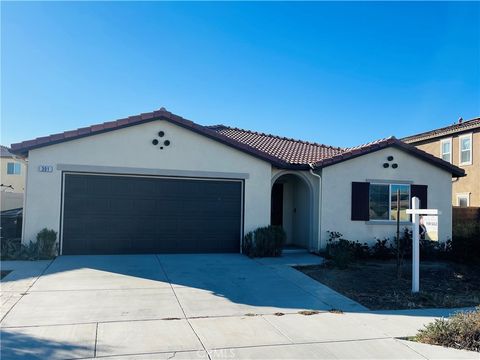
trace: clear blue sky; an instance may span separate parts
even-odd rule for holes
[[[284,3],[115,3],[111,2],[91,3],[2,3],[1,26],[1,87],[2,145],[165,107],[171,111],[201,124],[223,124],[341,146],[354,145],[391,135],[399,137],[451,124],[461,116],[465,119],[480,116],[480,3]]]

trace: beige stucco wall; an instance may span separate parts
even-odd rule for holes
[[[0,210],[2,211],[17,208],[23,208],[26,172],[26,161],[19,159],[14,159],[10,157],[2,157],[0,160],[0,180],[2,185],[11,185],[13,188],[2,187],[0,197]],[[20,174],[7,174],[7,164],[11,162],[19,163],[21,167]]]
[[[2,211],[21,208],[23,207],[24,199],[24,193],[7,192],[3,191],[0,194],[0,210]]]
[[[1,184],[8,185],[12,185],[14,189],[13,190],[9,189],[2,189],[2,191],[5,191],[19,193],[23,193],[24,191],[25,185],[26,165],[25,161],[11,158],[3,157],[0,160],[0,178]],[[7,165],[9,162],[18,163],[20,164],[21,168],[20,174],[17,175],[13,174],[7,174]]]
[[[270,224],[271,168],[271,164],[180,127],[164,121],[156,121],[37,149],[29,152],[29,173],[27,178],[26,199],[23,241],[27,242],[34,239],[38,231],[45,227],[59,231],[62,173],[55,167],[59,164],[105,166],[127,168],[167,169],[173,170],[245,173],[249,173],[249,178],[245,180],[245,201],[244,228],[245,232]],[[153,146],[151,142],[160,130],[165,132],[165,138],[171,141],[171,145],[160,150],[158,146]],[[42,173],[37,170],[39,165],[52,165],[54,169],[53,173]]]
[[[472,165],[459,165],[459,136],[470,133],[455,134],[422,142],[418,144],[413,144],[418,148],[438,157],[440,157],[440,143],[442,139],[452,138],[452,163],[460,167],[465,170],[467,176],[458,179],[453,179],[452,186],[452,204],[457,207],[457,194],[470,193],[470,206],[480,207],[480,130],[476,129],[472,135]]]
[[[372,243],[378,238],[388,237],[392,240],[395,235],[396,227],[395,223],[387,224],[374,224],[363,221],[351,221],[351,182],[356,181],[362,182],[374,180],[389,180],[393,183],[400,180],[413,182],[415,184],[428,185],[428,207],[438,209],[443,213],[439,218],[439,239],[444,241],[451,237],[452,222],[451,193],[451,174],[439,168],[395,148],[388,148],[327,167],[322,170],[322,199],[321,244],[323,248],[328,238],[327,230],[341,232],[346,239]],[[389,155],[395,156],[393,163],[398,163],[399,167],[395,169],[381,167]]]

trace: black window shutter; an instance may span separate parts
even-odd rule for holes
[[[352,182],[352,189],[351,212],[351,221],[369,221],[369,182]]]
[[[428,186],[426,185],[411,185],[411,197],[418,197],[420,201],[420,208],[425,209],[429,208],[428,207],[428,194],[427,196],[428,190],[427,192]]]

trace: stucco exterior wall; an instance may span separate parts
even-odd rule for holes
[[[451,138],[452,140],[452,163],[464,169],[467,176],[457,179],[452,182],[452,204],[457,207],[457,194],[461,194],[470,193],[470,206],[480,207],[480,129],[474,129],[472,136],[472,165],[460,165],[459,156],[460,158],[459,141],[459,136],[471,133],[467,132],[459,134],[451,134],[446,136],[424,141],[413,145],[420,149],[438,157],[440,157],[440,144],[441,140]]]
[[[45,227],[59,231],[61,208],[61,193],[62,179],[61,172],[57,168],[58,164],[131,168],[133,173],[135,168],[214,172],[248,173],[249,177],[245,180],[244,219],[244,228],[245,232],[270,224],[271,170],[271,164],[173,124],[161,120],[45,147],[30,151],[29,158],[24,221],[23,241],[28,242],[35,239],[37,232]],[[162,140],[171,140],[171,145],[160,150],[159,145],[153,146],[152,141],[160,130],[166,132]],[[39,165],[51,165],[55,169],[50,174],[37,171]]]
[[[310,174],[310,171],[289,171],[272,168],[272,180],[271,185],[284,175],[288,177],[284,186],[283,218],[284,222],[284,226],[287,236],[287,244],[293,244],[303,246],[312,251],[318,251],[319,247],[319,224],[319,199],[320,193],[319,189],[320,183],[318,178]]]
[[[0,195],[0,210],[2,211],[21,208],[23,207],[24,199],[24,193],[8,192],[1,192]]]
[[[393,240],[396,230],[395,221],[388,224],[375,224],[364,221],[351,221],[351,183],[355,181],[363,182],[375,180],[406,181],[421,185],[428,185],[428,207],[439,209],[442,213],[439,218],[439,240],[444,241],[451,237],[452,223],[451,192],[451,177],[450,173],[395,148],[388,148],[327,167],[322,170],[322,184],[321,247],[325,246],[328,239],[328,231],[340,231],[346,239],[372,243],[378,238],[383,238],[387,237]],[[391,154],[394,158],[393,162],[399,165],[398,169],[386,168],[381,166]]]
[[[0,178],[1,184],[8,185],[12,185],[13,189],[2,188],[2,191],[6,191],[16,193],[23,193],[25,187],[26,165],[25,161],[17,159],[2,157],[0,160]],[[11,162],[20,164],[21,169],[19,174],[7,174],[7,164]]]

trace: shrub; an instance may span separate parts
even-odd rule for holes
[[[367,243],[363,243],[363,244],[357,241],[356,240],[353,244],[353,248],[354,258],[357,259],[366,259],[370,258],[371,254],[370,248]]]
[[[53,258],[56,254],[55,243],[56,245],[57,234],[54,230],[43,228],[37,235],[38,255],[40,259],[48,259]]]
[[[437,260],[442,259],[446,257],[445,244],[441,243],[438,241],[420,240],[420,260]]]
[[[341,233],[333,231],[328,231],[329,237],[326,248],[326,258],[330,260],[333,265],[338,268],[343,269],[347,268],[350,264],[355,258],[355,243],[342,238],[343,235]]]
[[[16,255],[20,252],[21,244],[21,239],[19,238],[3,238],[2,236],[1,243],[1,260],[12,260],[16,258]]]
[[[262,227],[246,234],[244,238],[243,247],[243,253],[251,257],[274,257],[281,256],[286,239],[286,235],[282,227],[276,226],[268,226],[266,227]]]
[[[354,250],[351,242],[347,240],[343,239],[339,239],[327,244],[327,249],[326,249],[329,260],[330,258],[335,266],[341,269],[347,268],[354,259]]]
[[[253,257],[254,247],[254,233],[255,232],[251,231],[244,236],[243,245],[243,253],[247,255],[248,256]]]
[[[448,244],[448,250],[451,260],[459,262],[475,262],[480,260],[480,224],[472,222],[470,223],[465,223],[454,225],[452,233],[452,240]]]
[[[28,245],[22,244],[20,238],[2,238],[1,243],[1,260],[27,260],[50,259],[56,256],[56,240],[57,234],[55,231],[44,228],[37,235],[37,242],[29,242]]]
[[[416,340],[427,344],[438,345],[460,349],[475,351],[480,351],[480,307],[473,311],[460,312],[447,319],[437,319],[432,323],[426,325],[424,329],[419,331],[415,339]]]
[[[34,260],[38,259],[38,246],[36,242],[31,242],[27,245],[22,244],[20,238],[3,238],[1,242],[1,260]]]
[[[376,243],[372,246],[371,252],[372,258],[381,260],[385,260],[393,258],[394,254],[392,247],[389,243],[389,240],[390,239],[386,238],[382,240],[376,238]]]

